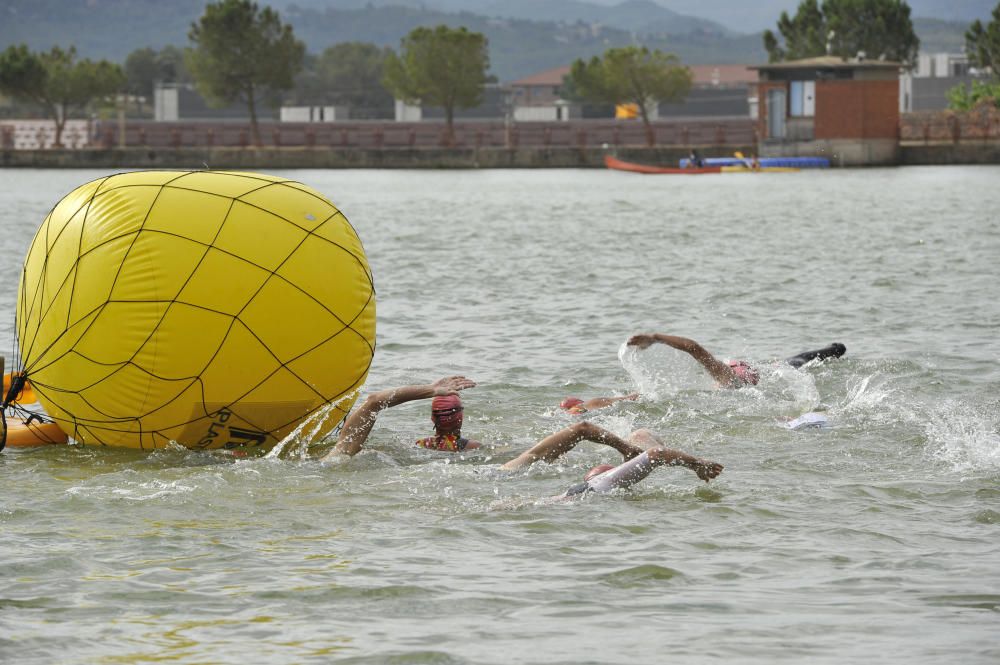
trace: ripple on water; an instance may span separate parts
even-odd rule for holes
[[[985,585],[996,576],[998,450],[996,338],[1000,191],[996,167],[803,172],[786,177],[653,180],[594,170],[474,172],[300,171],[292,176],[331,194],[363,237],[379,292],[379,344],[365,392],[463,373],[480,384],[464,394],[467,435],[497,446],[455,458],[412,448],[431,429],[426,401],[381,412],[366,451],[346,464],[314,464],[306,454],[330,449],[295,440],[272,458],[242,460],[177,450],[150,453],[71,447],[1,455],[5,618],[18,638],[0,637],[0,648],[11,662],[211,662],[644,663],[668,657],[682,663],[866,662],[927,665],[942,659],[995,662],[997,599]],[[509,475],[496,468],[539,439],[575,421],[557,409],[564,396],[625,395],[637,389],[642,398],[588,416],[623,437],[636,427],[651,428],[667,445],[725,464],[724,474],[707,486],[684,469],[659,469],[632,491],[556,504],[546,501],[616,454],[599,444],[581,443],[560,462]],[[102,173],[6,169],[0,190],[1,248],[19,257],[58,194]],[[693,337],[720,358],[747,358],[761,367],[762,382],[752,390],[718,391],[697,362],[662,345],[640,352],[623,345],[631,334],[656,331]],[[795,371],[780,359],[835,341],[848,345],[845,359]],[[780,422],[819,409],[832,423],[823,431],[788,432]],[[0,311],[15,312],[18,263],[7,261]],[[14,349],[12,315],[0,332]]]

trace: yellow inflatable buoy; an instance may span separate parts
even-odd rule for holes
[[[253,173],[148,171],[114,175],[81,186],[59,202],[42,223],[26,256],[19,289],[16,326],[23,371],[48,414],[79,443],[149,449],[162,448],[172,441],[193,449],[250,446],[270,447],[325,404],[336,404],[320,434],[332,429],[346,415],[366,377],[375,348],[375,297],[372,277],[361,242],[343,214],[321,194],[295,181]]]

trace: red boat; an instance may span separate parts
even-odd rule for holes
[[[678,168],[662,167],[639,164],[623,161],[609,155],[605,155],[604,160],[606,167],[610,169],[645,174],[685,174],[689,175],[721,173],[722,166],[713,166],[694,168]]]

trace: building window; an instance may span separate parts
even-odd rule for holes
[[[790,90],[790,101],[789,115],[793,117],[813,117],[815,114],[815,81],[791,81]]]
[[[784,90],[779,88],[767,89],[767,130],[769,138],[778,139],[785,137],[785,121],[786,95]]]

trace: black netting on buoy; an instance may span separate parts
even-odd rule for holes
[[[22,381],[27,379],[45,402],[63,411],[64,395],[74,394],[85,403],[98,417],[55,419],[72,438],[101,443],[101,432],[140,432],[141,447],[163,447],[170,439],[162,431],[184,426],[234,407],[280,371],[289,372],[320,402],[307,412],[279,424],[266,427],[241,410],[239,417],[249,425],[246,432],[248,444],[262,433],[269,436],[298,422],[324,406],[351,394],[359,388],[370,366],[374,353],[374,339],[370,340],[354,326],[373,304],[375,293],[370,271],[351,249],[318,234],[326,224],[346,224],[356,236],[354,229],[338,210],[309,230],[276,213],[249,202],[245,198],[267,188],[292,186],[290,181],[277,182],[240,173],[238,177],[258,181],[260,186],[235,198],[185,185],[182,178],[190,172],[178,172],[177,178],[160,185],[140,226],[118,236],[105,238],[85,251],[78,251],[75,261],[62,282],[54,286],[55,293],[45,293],[49,269],[49,252],[33,287],[34,301],[25,301],[27,268],[22,273],[22,286],[18,304],[17,343],[22,344],[20,358],[32,359],[19,369]],[[201,255],[182,279],[174,298],[143,301],[165,305],[160,317],[151,328],[145,342],[136,345],[130,358],[109,363],[72,348],[61,354],[50,353],[75,326],[90,319],[76,339],[81,339],[98,320],[103,309],[116,302],[110,297],[122,276],[121,270],[142,235],[151,233],[175,237],[198,247]],[[195,384],[204,399],[205,385],[202,379],[237,327],[253,336],[273,360],[273,370],[224,404],[213,403],[212,410],[170,423],[155,431],[141,431],[143,418],[168,406]],[[240,316],[272,280],[279,280],[329,313],[330,330],[308,349],[282,361]],[[229,319],[228,329],[217,341],[200,369],[183,378],[158,375],[137,361],[136,357],[158,333],[173,307],[195,307]],[[341,316],[300,286],[283,277],[278,271],[308,240],[321,242],[340,250],[358,264],[365,276],[368,291],[359,307],[348,317]],[[62,332],[54,337],[47,348],[36,348],[40,338],[24,330],[25,321],[46,301],[50,310],[37,313],[38,321],[50,325],[55,314],[52,305],[65,295],[75,296],[80,261],[91,252],[99,251],[107,243],[119,242],[132,236],[108,290],[108,299],[87,312],[75,314],[76,321],[63,320],[58,322]],[[234,314],[188,302],[177,297],[197,274],[210,251],[221,252],[251,265],[266,274],[260,285],[248,296],[241,309]],[[274,224],[291,224],[303,236],[272,269],[243,256],[238,256],[215,244],[228,225],[237,201],[273,218]],[[229,200],[228,209],[213,238],[204,241],[156,228],[146,228],[149,217],[160,197],[171,188]],[[127,417],[103,411],[83,394],[104,384],[113,385],[115,375],[132,368],[154,379],[185,387],[165,403],[150,404],[147,410]],[[293,368],[292,364],[341,335],[352,335],[362,342],[369,356],[355,376],[340,377],[340,390],[334,394],[323,394]],[[108,374],[74,391],[35,380],[41,371],[67,354],[77,354],[94,365],[108,367]],[[116,185],[112,176],[103,180],[91,196],[74,214],[83,216],[82,225],[86,230],[94,201],[121,188],[155,186],[141,183]],[[37,235],[33,243],[44,242],[50,250],[60,238],[51,236],[53,224],[46,224],[46,233]],[[301,188],[294,188],[296,192],[309,194],[329,206],[328,202]],[[57,233],[65,233],[70,225],[66,223]],[[72,308],[64,307],[67,319]],[[289,325],[306,325],[293,320]]]

